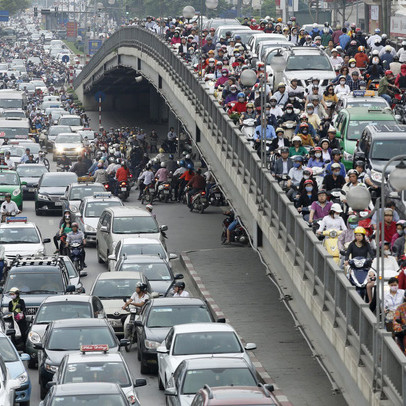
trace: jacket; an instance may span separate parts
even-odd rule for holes
[[[282,175],[283,173],[283,160],[284,159],[280,158],[276,160],[273,171],[275,174],[276,175]],[[293,166],[293,162],[290,157],[287,160],[287,174]]]

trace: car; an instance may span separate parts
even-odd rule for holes
[[[95,140],[95,132],[92,130],[88,128],[84,128],[83,130],[80,130],[76,132],[82,136],[82,139],[86,139],[84,138],[87,137],[87,139],[90,143],[91,142]]]
[[[158,369],[159,389],[168,388],[168,382],[178,366],[182,361],[190,358],[227,357],[244,358],[250,366],[251,362],[246,350],[252,350],[256,348],[255,344],[249,343],[243,346],[235,330],[229,324],[211,323],[192,323],[188,324],[181,324],[173,326],[168,333],[165,339],[157,349],[158,357]]]
[[[336,110],[338,112],[342,109],[357,107],[362,107],[367,108],[374,107],[383,109],[391,107],[384,98],[377,96],[376,92],[372,90],[355,90],[350,94],[346,96],[341,96],[337,104]]]
[[[122,309],[123,305],[123,298],[129,298],[134,293],[138,282],[144,282],[147,286],[147,291],[151,293],[151,288],[144,274],[137,272],[125,272],[115,273],[103,272],[98,274],[90,291],[90,294],[98,297],[101,301],[105,310],[108,320],[117,335],[122,336],[124,335],[124,322],[129,313]]]
[[[21,386],[21,382],[17,379],[11,379],[11,375],[2,357],[0,355],[0,405],[5,406],[15,406],[15,394],[17,389]]]
[[[43,339],[40,343],[36,343],[35,346],[40,352],[38,355],[38,363],[40,391],[40,396],[43,400],[48,390],[47,383],[52,381],[54,373],[56,373],[63,357],[69,353],[77,353],[82,345],[104,344],[108,346],[110,352],[114,353],[119,351],[120,347],[127,344],[127,340],[124,339],[119,342],[106,319],[87,319],[77,318],[52,321],[46,328]]]
[[[159,226],[154,217],[149,213],[142,209],[136,208],[125,207],[118,207],[106,208],[101,215],[97,226],[96,237],[96,246],[98,262],[100,263],[107,262],[110,254],[114,252],[115,246],[120,239],[131,237],[138,237],[153,238],[159,240],[166,247],[163,234],[167,229],[166,225]]]
[[[288,40],[284,35],[280,34],[266,33],[261,32],[258,34],[252,35],[249,39],[247,45],[247,46],[250,50],[253,56],[255,57],[257,56],[256,52],[257,46],[260,42],[265,41],[270,41],[275,40],[273,41],[281,42],[283,41],[288,42]]]
[[[15,389],[15,401],[22,406],[29,406],[30,402],[31,388],[31,384],[30,379],[23,363],[23,361],[29,361],[29,355],[25,353],[21,353],[21,356],[5,333],[0,332],[0,356],[3,360],[9,372],[11,380],[12,379],[20,381],[20,386]]]
[[[123,391],[130,405],[139,405],[140,402],[134,388],[146,385],[146,379],[138,379],[134,380],[127,364],[120,353],[110,353],[107,346],[100,345],[92,346],[82,346],[80,354],[69,354],[64,357],[52,383],[58,385],[72,383],[87,383],[92,384],[96,382],[104,382],[115,383],[119,385]],[[102,347],[103,351],[99,351]]]
[[[377,186],[381,186],[382,180],[382,171],[390,159],[396,156],[406,154],[406,125],[393,124],[384,124],[379,123],[374,125],[367,125],[364,129],[358,142],[354,152],[354,163],[358,160],[365,160],[365,165],[372,180]],[[394,169],[396,162],[394,162],[387,167],[387,175]]]
[[[8,217],[5,223],[0,223],[0,245],[2,245],[4,249],[4,254],[8,261],[12,260],[17,256],[21,257],[22,256],[44,255],[45,251],[45,244],[50,242],[49,238],[43,240],[39,229],[36,224],[27,221],[27,217]]]
[[[66,110],[60,107],[47,107],[44,112],[47,117],[48,115],[48,118],[51,114],[52,119],[52,123],[56,125],[60,116],[64,114],[66,114]]]
[[[215,29],[219,26],[231,25],[234,26],[239,24],[238,20],[234,18],[213,18],[206,21],[204,28],[208,29],[212,28],[216,28]],[[242,25],[239,26],[242,27]]]
[[[75,131],[83,130],[84,127],[80,116],[75,115],[65,114],[60,117],[58,121],[58,125],[66,125],[70,126],[72,132],[77,132]]]
[[[91,182],[87,177],[82,178],[78,178],[78,182],[74,182],[67,186],[64,196],[60,197],[63,203],[63,211],[68,210],[72,213],[78,212],[80,204],[83,198],[92,196],[98,193],[105,193],[105,189],[103,185],[104,184]]]
[[[71,131],[69,126],[61,125],[52,125],[49,129],[47,133],[47,137],[46,146],[48,151],[52,151],[53,149],[55,140],[58,134],[65,133],[70,133],[70,130]]]
[[[45,400],[40,402],[39,406],[76,405],[85,405],[92,406],[96,405],[105,406],[129,406],[128,400],[118,384],[103,382],[96,382],[91,385],[87,383],[75,383],[59,385],[53,385]]]
[[[125,238],[121,240],[116,244],[114,252],[108,257],[108,267],[109,271],[115,271],[116,265],[119,260],[124,256],[143,255],[151,256],[152,255],[156,255],[161,258],[168,262],[173,259],[177,259],[178,256],[175,254],[168,254],[161,242],[155,239],[145,238],[139,237],[141,238]]]
[[[144,255],[131,255],[127,256],[122,256],[119,260],[114,271],[123,272],[121,271],[134,272],[139,272],[143,273],[150,283],[152,290],[162,296],[166,295],[172,286],[175,279],[182,279],[184,275],[180,274],[174,275],[168,262],[164,259],[158,256]]]
[[[19,176],[22,183],[23,194],[23,198],[26,199],[31,198],[35,198],[35,194],[38,186],[39,180],[42,175],[43,174],[48,172],[48,169],[44,165],[40,164],[25,164],[23,165],[17,165],[16,171]]]
[[[44,213],[52,212],[61,212],[63,204],[61,198],[64,194],[67,186],[72,183],[77,181],[77,175],[72,172],[51,172],[47,173],[44,173],[41,177],[38,184],[38,188],[35,194],[35,211],[36,215],[40,215]]]
[[[45,330],[48,324],[53,321],[63,319],[86,318],[105,318],[106,316],[102,303],[98,297],[90,295],[55,295],[46,297],[42,302],[37,311],[28,331],[26,345],[26,351],[29,356],[28,368],[34,368],[37,363],[37,350],[34,345],[42,341]]]
[[[241,28],[237,30],[233,30],[231,39],[232,38],[235,42],[235,37],[238,36],[241,38],[241,42],[244,44],[246,44],[251,36],[254,35],[255,35],[256,32],[252,30],[241,29]],[[261,31],[257,31],[260,35]]]
[[[23,206],[23,192],[22,187],[26,184],[23,182],[21,182],[19,175],[15,171],[4,169],[0,167],[0,205],[5,199],[5,195],[10,192],[11,196],[11,200],[15,202],[21,212]]]
[[[391,110],[383,109],[373,106],[371,107],[356,107],[344,109],[341,109],[335,118],[334,125],[337,131],[336,137],[340,139],[340,145],[343,150],[343,163],[347,170],[353,168],[354,155],[354,151],[363,131],[368,124],[390,125],[397,123],[395,118]]]
[[[0,117],[0,138],[10,140],[24,140],[28,139],[28,135],[30,132],[30,125],[29,120],[25,118],[17,120],[13,120],[7,119],[3,117]]]
[[[83,150],[82,138],[79,134],[72,132],[68,133],[59,133],[56,137],[53,144],[53,161],[57,161],[63,154],[72,159],[77,159],[82,154]]]
[[[323,24],[317,24],[316,22],[316,27],[315,27],[314,23],[312,24],[305,24],[300,28],[302,28],[308,33],[313,32],[311,31],[315,28],[317,28],[321,33],[325,27]]]
[[[200,298],[181,297],[177,298],[173,297],[169,298],[152,298],[145,304],[140,314],[136,316],[135,322],[136,326],[137,345],[138,357],[140,361],[141,373],[146,373],[157,369],[157,354],[156,350],[165,338],[172,327],[177,324],[182,324],[202,322],[203,323],[216,321],[213,316],[206,303]],[[225,319],[218,319],[217,322],[225,322]]]
[[[198,391],[193,400],[190,406],[222,406],[220,405],[248,406],[252,405],[259,406],[263,405],[274,406],[281,405],[272,393],[274,390],[273,385],[265,385],[259,384],[258,387],[250,387],[236,386],[232,387],[228,386],[217,387],[211,388],[210,386],[206,385]]]
[[[312,78],[316,77],[320,79],[320,86],[325,88],[329,82],[336,78],[336,74],[328,56],[324,51],[318,48],[308,47],[293,47],[283,53],[286,60],[286,65],[283,74],[285,83],[290,84],[290,81],[294,78],[298,79],[298,85],[306,87]]]
[[[216,28],[215,34],[214,34],[216,39],[218,39],[221,37],[226,37],[226,32],[230,32],[232,33],[235,31],[252,31],[249,27],[239,24],[241,23],[237,23],[234,25],[221,25]]]
[[[287,48],[294,46],[294,44],[288,41],[287,38],[282,35],[280,38],[280,34],[271,34],[275,36],[276,37],[275,38],[271,37],[267,38],[268,37],[261,37],[257,39],[257,42],[255,46],[255,50],[253,56],[255,58],[261,59],[262,52],[264,48],[274,46],[279,48],[283,48],[283,44]]]
[[[3,111],[1,115],[1,116],[7,119],[25,119],[26,117],[26,113],[24,110],[20,109],[8,109]]]
[[[112,195],[111,192],[106,192],[102,193],[97,193],[92,196],[83,198],[79,206],[78,210],[74,215],[75,219],[79,224],[80,228],[85,235],[87,243],[96,243],[96,230],[99,219],[104,209],[108,207],[123,206],[124,205],[120,198]]]
[[[256,371],[252,364],[248,364],[243,358],[232,358],[198,358],[188,359],[181,362],[168,382],[168,387],[165,392],[166,398],[166,404],[169,406],[189,406],[195,395],[205,384],[211,387],[226,386],[244,386],[257,388],[259,383],[256,375]]]
[[[1,302],[1,309],[4,315],[9,313],[8,306],[11,299],[8,291],[13,287],[17,287],[20,291],[20,297],[25,300],[26,308],[26,317],[27,321],[31,321],[35,315],[41,303],[46,297],[57,294],[62,295],[66,293],[70,293],[75,292],[76,288],[73,284],[72,286],[68,275],[60,269],[58,265],[37,265],[39,264],[30,265],[21,260],[15,263],[12,263],[11,268],[6,275],[4,286],[0,288],[0,293],[2,293]]]

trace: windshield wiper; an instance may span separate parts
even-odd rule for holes
[[[74,350],[74,349],[58,348],[48,348],[49,351],[67,351]]]

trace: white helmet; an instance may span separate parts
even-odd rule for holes
[[[165,162],[161,162],[161,167],[164,168],[166,167],[166,163]]]
[[[296,141],[301,142],[302,142],[302,141],[301,137],[297,136],[294,136],[292,139],[292,143]]]
[[[187,159],[190,159],[191,158],[190,154],[188,154],[184,157]]]
[[[339,203],[335,203],[331,205],[330,211],[333,211],[337,213],[342,213],[343,211]]]

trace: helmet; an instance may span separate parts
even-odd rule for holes
[[[9,293],[18,293],[20,292],[18,288],[16,287],[12,287],[9,291]]]
[[[281,127],[277,127],[279,128],[276,128],[275,132],[276,134],[280,132],[284,133],[284,131]]]
[[[306,167],[303,172],[304,175],[307,175],[312,176],[313,174],[313,170],[310,168]]]
[[[332,156],[337,155],[341,155],[341,153],[340,149],[336,148],[334,148],[331,152]]]
[[[354,215],[350,215],[348,219],[348,223],[351,224],[357,224],[358,222],[358,217]]]
[[[322,151],[322,148],[317,146],[314,148],[314,151]]]
[[[115,160],[116,164],[121,164],[121,160],[122,159],[118,158]]]
[[[301,137],[297,136],[294,136],[292,139],[292,143],[294,143],[296,141],[301,143],[302,141]]]
[[[355,162],[355,167],[358,166],[364,167],[365,166],[365,162],[360,160],[359,160]]]
[[[245,98],[245,94],[243,92],[239,92],[237,96],[239,98]]]
[[[165,162],[161,162],[161,167],[164,168],[166,167],[166,163]]]
[[[11,193],[6,193],[5,196],[6,198],[9,197],[11,198]]]
[[[334,163],[331,165],[331,169],[333,170],[336,169],[340,169],[341,171],[341,165],[338,163]]]
[[[248,102],[246,106],[247,110],[249,108],[254,108],[254,103],[250,102],[249,103]]]
[[[304,181],[304,185],[310,184],[313,185],[313,181],[309,179]]]
[[[329,140],[325,138],[326,139],[322,139],[320,142],[320,146],[321,145],[325,142],[328,142],[326,143],[330,144],[330,141]]]
[[[302,113],[300,116],[300,119],[308,119],[308,115],[306,113]]]
[[[377,34],[379,34],[380,33],[380,29],[378,28],[377,28],[373,31]]]
[[[404,226],[406,224],[406,220],[400,220],[395,224],[398,225]]]
[[[349,63],[356,63],[356,60],[353,58],[352,57],[349,61]]]
[[[359,46],[358,49],[359,52],[364,52],[365,51],[365,47],[363,46]]]
[[[393,76],[393,72],[390,70],[386,70],[385,72],[385,76]]]
[[[281,148],[280,149],[280,153],[289,153],[289,147],[283,147]]]
[[[330,211],[333,211],[337,213],[342,213],[343,211],[339,203],[336,203],[332,204]]]
[[[174,287],[178,287],[179,289],[184,290],[185,288],[185,283],[182,281],[177,281],[174,285]]]
[[[168,157],[168,159],[173,160],[174,159],[174,155],[172,154],[171,153]]]
[[[304,122],[300,124],[299,128],[308,128],[309,127],[308,123]]]
[[[278,87],[278,89],[282,87],[286,87],[286,84],[282,82],[280,82],[277,87]]]
[[[299,155],[295,155],[297,156],[293,156],[292,159],[295,163],[296,162],[298,161],[303,163],[303,156]]]
[[[375,49],[375,50],[372,51],[372,55],[374,56],[378,56],[379,55],[379,51]]]
[[[147,290],[147,284],[146,284],[142,282],[137,282],[136,287],[137,288],[141,289],[139,290],[143,292]]]
[[[73,222],[71,226],[73,228],[74,227],[78,227],[78,223],[77,222]]]
[[[152,211],[153,210],[153,206],[151,204],[147,204],[146,207],[147,210]]]
[[[326,194],[327,196],[327,194],[326,190],[322,189],[321,188],[318,192],[318,195],[322,194]]]
[[[354,169],[350,169],[347,173],[348,176],[355,174],[358,178],[358,172]]]
[[[185,164],[184,160],[180,160],[179,162],[179,166],[184,167],[185,165]]]
[[[356,227],[354,230],[354,234],[361,234],[366,235],[366,231],[365,228],[358,226],[360,227]]]
[[[187,169],[192,170],[194,169],[193,166],[194,165],[190,163],[187,165]]]

